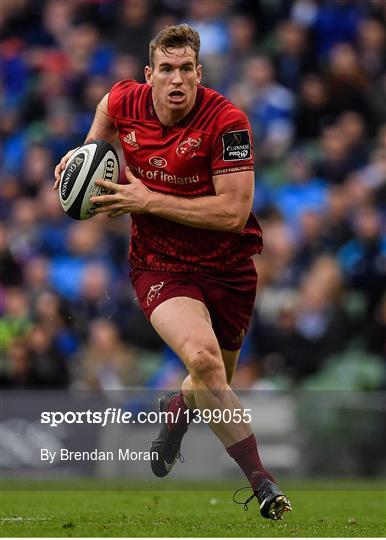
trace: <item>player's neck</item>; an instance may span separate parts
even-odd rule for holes
[[[186,108],[179,110],[171,110],[166,106],[156,99],[153,92],[152,98],[153,102],[153,106],[159,120],[163,125],[170,127],[174,126],[190,113],[195,104],[197,96],[197,91],[196,91],[193,98]]]

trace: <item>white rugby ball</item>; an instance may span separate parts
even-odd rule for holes
[[[110,191],[103,187],[95,184],[96,179],[102,179],[117,183],[119,178],[119,160],[116,152],[113,146],[107,141],[99,140],[85,144],[76,149],[67,164],[65,169],[62,174],[59,186],[59,195],[60,203],[65,213],[72,218],[80,220],[88,219],[94,216],[97,205],[90,202],[91,197],[109,193]]]

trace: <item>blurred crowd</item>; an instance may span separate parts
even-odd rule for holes
[[[253,323],[242,350],[235,387],[303,387],[386,388],[386,2],[382,0],[35,0],[3,0],[0,14],[1,130],[2,140],[0,210],[0,273],[1,283],[0,386],[12,388],[76,387],[102,390],[127,386],[176,387],[185,373],[180,363],[154,333],[137,306],[130,283],[127,256],[131,220],[126,216],[111,221],[102,215],[81,223],[64,216],[53,188],[53,167],[68,150],[82,144],[99,101],[115,81],[131,77],[143,82],[143,66],[148,63],[148,41],[166,25],[187,21],[200,32],[202,44],[203,83],[220,91],[247,113],[253,129],[256,155],[254,210],[264,230],[265,252],[258,258],[259,282]]]

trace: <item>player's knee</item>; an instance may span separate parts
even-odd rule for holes
[[[225,369],[220,356],[214,351],[212,351],[208,348],[202,348],[191,354],[189,365],[191,375],[193,380],[201,380],[210,386],[215,382],[218,384],[226,380]]]

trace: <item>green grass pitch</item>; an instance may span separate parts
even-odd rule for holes
[[[250,503],[248,512],[232,502],[232,489],[239,487],[233,483],[225,485],[217,484],[210,489],[202,484],[183,484],[183,488],[177,484],[166,484],[166,489],[159,483],[151,489],[127,489],[121,484],[79,481],[69,484],[59,484],[26,489],[24,484],[2,487],[0,504],[0,537],[79,537],[83,536],[108,537],[329,537],[381,537],[385,535],[386,511],[386,492],[381,482],[331,482],[324,484],[309,482],[298,483],[292,482],[283,486],[293,505],[293,513],[287,513],[281,522],[273,522],[260,517],[256,500]]]

